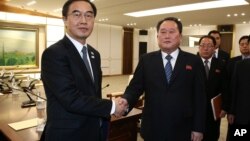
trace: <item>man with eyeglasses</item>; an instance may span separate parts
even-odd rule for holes
[[[87,43],[86,40],[93,30],[95,17],[97,12],[95,5],[91,2],[87,0],[67,0],[64,5],[62,12],[64,25],[65,23],[66,34],[63,39],[52,45],[44,51],[42,57],[41,76],[44,86],[47,99],[47,122],[41,140],[50,141],[107,141],[107,126],[111,113],[119,116],[124,114],[126,107],[118,104],[118,100],[117,99],[113,101],[109,100],[101,99],[101,89],[102,73],[100,65],[101,65],[99,52]]]
[[[249,36],[245,35],[246,36],[242,36],[239,40],[239,47],[241,54],[241,55],[234,57],[229,60],[227,69],[228,69],[229,84],[230,84],[234,69],[235,69],[235,65],[236,63],[245,59],[250,58],[250,53],[248,40]],[[230,137],[230,132],[234,132],[230,130],[232,130],[233,121],[234,117],[231,113],[227,115],[227,119],[229,124],[228,123],[228,128],[227,141],[232,141],[232,139]],[[228,105],[228,106],[230,110],[232,99],[232,93],[233,92],[229,91],[228,102],[227,101]]]
[[[207,99],[206,106],[207,104],[206,123],[204,137],[203,141],[218,141],[220,134],[220,118],[216,120],[214,118],[213,112],[212,110],[211,99],[220,94],[222,95],[222,109],[223,109],[220,114],[220,117],[224,117],[226,112],[225,111],[226,108],[224,104],[223,104],[225,101],[227,81],[225,80],[227,79],[226,72],[226,66],[224,62],[214,57],[213,56],[215,48],[216,41],[215,40],[212,36],[204,36],[200,38],[199,43],[199,55],[203,64],[204,64],[203,75],[206,77],[205,82],[206,91]]]
[[[230,93],[232,96],[231,103],[228,120],[229,124],[230,124],[227,137],[227,141],[243,140],[245,141],[250,139],[249,133],[250,129],[250,86],[249,88],[250,80],[250,58],[246,58],[242,60],[235,62],[234,69],[232,73],[231,83],[230,87],[231,89]],[[240,137],[234,136],[236,129],[246,129],[248,132],[244,137]],[[250,51],[250,36],[248,36],[246,50]],[[243,35],[244,39],[244,41],[243,42],[243,38],[240,43],[245,43],[246,39]]]

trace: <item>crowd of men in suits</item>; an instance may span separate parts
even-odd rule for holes
[[[204,75],[206,76],[205,83],[206,88],[207,102],[206,127],[204,135],[204,141],[218,141],[220,134],[220,119],[215,120],[213,115],[211,103],[211,99],[220,94],[222,95],[222,109],[220,115],[221,119],[227,115],[228,122],[228,126],[227,141],[235,141],[234,135],[233,137],[236,128],[245,127],[249,126],[250,122],[250,113],[248,109],[250,108],[250,97],[249,95],[250,91],[249,87],[250,77],[250,47],[249,43],[250,39],[250,36],[246,35],[241,37],[239,40],[239,47],[241,55],[231,58],[228,53],[220,49],[221,35],[219,31],[213,30],[208,33],[208,36],[204,36],[200,38],[199,45],[199,50],[198,54],[204,64]]]

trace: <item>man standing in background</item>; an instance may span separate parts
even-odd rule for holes
[[[202,36],[199,41],[199,55],[201,60],[204,65],[203,69],[203,73],[206,78],[205,81],[206,90],[207,102],[206,125],[203,141],[218,141],[220,134],[220,126],[221,120],[220,118],[224,117],[226,112],[225,112],[227,108],[224,106],[225,100],[226,91],[227,83],[227,77],[226,66],[225,62],[221,61],[221,60],[214,57],[213,56],[215,48],[216,43],[215,39],[211,36]],[[214,117],[211,103],[211,99],[219,95],[220,94],[221,94],[222,100],[222,110],[219,118],[215,120]]]
[[[216,30],[213,30],[209,32],[208,35],[214,37],[216,41],[215,50],[214,57],[219,59],[226,63],[227,63],[230,57],[230,55],[226,52],[221,49],[220,50],[221,40],[221,36],[220,32]]]
[[[121,107],[117,103],[117,99],[113,102],[109,100],[101,99],[101,87],[102,75],[100,57],[100,53],[86,42],[93,29],[97,10],[94,4],[88,0],[69,0],[64,3],[62,14],[65,26],[66,34],[63,39],[52,45],[44,51],[42,57],[41,76],[44,86],[47,99],[47,123],[41,140],[50,141],[107,141],[107,125],[111,114],[121,115],[127,107]]]
[[[249,127],[250,125],[250,94],[250,86],[249,88],[250,80],[250,60],[249,55],[243,59],[241,56],[241,61],[234,62],[234,64],[231,79],[230,78],[231,86],[231,90],[230,92],[232,96],[231,97],[231,102],[230,109],[231,109],[228,116],[228,121],[230,125],[229,128],[227,137],[227,141],[233,141],[235,140],[234,133],[236,128],[246,128],[250,129]],[[246,55],[249,54],[250,50],[250,36],[248,36],[248,40],[246,40],[247,35],[240,38],[239,44],[240,42],[241,53]],[[249,132],[247,135],[248,135],[249,138]]]

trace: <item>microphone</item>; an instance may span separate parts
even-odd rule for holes
[[[9,77],[10,76],[5,76],[6,72],[5,69],[2,69],[0,79],[5,79]]]
[[[0,84],[0,92],[3,94],[9,94],[13,92],[12,89],[8,84],[9,83],[7,83],[3,81],[1,81]]]
[[[110,84],[105,85],[103,88],[102,86],[102,90],[110,86]]]
[[[29,107],[36,106],[36,101],[33,100],[30,95],[36,96],[37,97],[41,99],[46,101],[46,99],[42,97],[41,96],[34,93],[33,92],[32,90],[35,89],[35,85],[38,81],[39,83],[39,80],[35,79],[33,80],[29,83],[28,87],[22,87],[24,93],[26,93],[26,95],[27,95],[29,99],[28,101],[24,101],[21,106],[23,108]]]
[[[29,95],[30,94],[44,100],[47,101],[47,99],[41,96],[36,94],[30,90],[29,89],[25,89],[26,94]]]

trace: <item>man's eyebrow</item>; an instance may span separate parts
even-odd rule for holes
[[[73,10],[72,13],[79,12],[81,11],[78,10]]]

